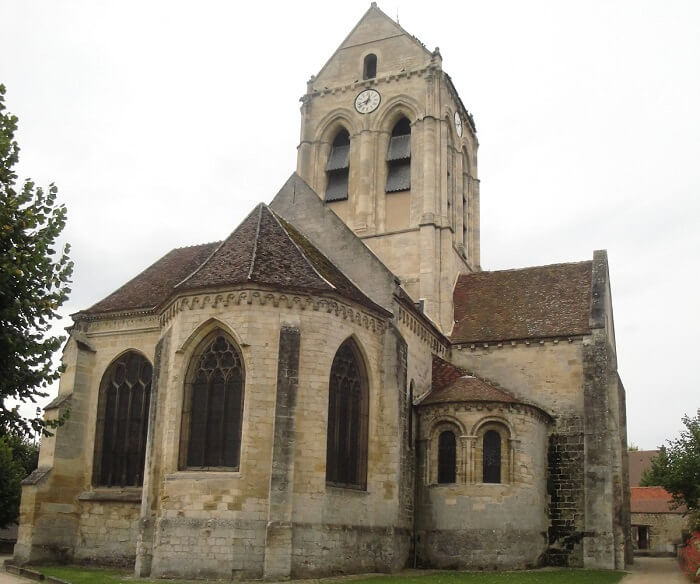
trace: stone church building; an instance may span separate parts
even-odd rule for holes
[[[16,561],[60,560],[133,565],[137,574],[159,577],[278,578],[396,570],[408,566],[490,569],[549,565],[614,569],[624,567],[628,547],[629,517],[624,389],[617,373],[614,327],[606,252],[598,251],[587,261],[491,272],[480,267],[478,149],[475,124],[443,67],[439,51],[428,49],[373,4],[308,86],[302,100],[297,169],[268,205],[260,203],[223,242],[174,249],[102,301],[73,316],[58,397],[46,408],[48,419],[70,410],[69,421],[41,444],[39,468],[24,482]]]

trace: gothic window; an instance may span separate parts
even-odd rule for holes
[[[327,183],[325,201],[329,202],[349,199],[348,198],[349,162],[350,140],[348,130],[342,129],[336,135],[332,145],[331,150],[326,167]]]
[[[215,469],[238,470],[240,461],[241,435],[244,394],[244,375],[242,359],[234,341],[222,331],[217,330],[205,339],[193,356],[186,379],[180,450],[180,467],[191,469]]]
[[[390,140],[387,156],[388,169],[386,187],[385,189],[386,193],[410,190],[410,179],[411,169],[410,165],[411,157],[411,128],[409,120],[404,117],[394,126]]]
[[[346,340],[338,350],[332,363],[329,386],[326,474],[326,480],[329,485],[362,489],[366,489],[367,459],[368,412],[368,390],[363,362],[358,349],[352,340]]]
[[[377,65],[377,59],[376,55],[372,54],[368,54],[364,59],[363,68],[363,80],[371,79],[376,77]]]
[[[451,431],[444,431],[440,433],[438,441],[438,473],[437,482],[442,484],[445,483],[456,483],[456,439],[455,434]]]
[[[483,434],[483,483],[501,483],[501,437],[498,431],[493,430],[489,430]]]
[[[97,424],[93,470],[93,482],[94,486],[118,487],[141,486],[143,481],[149,406],[152,375],[152,367],[148,360],[137,352],[130,351],[123,354],[108,367],[103,376],[99,390]]]

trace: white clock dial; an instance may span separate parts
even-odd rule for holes
[[[455,112],[454,117],[454,121],[457,133],[461,138],[463,131],[463,127],[461,118],[458,112]]]
[[[376,110],[380,103],[381,99],[379,92],[373,89],[366,89],[359,93],[355,99],[354,105],[356,110],[360,113],[365,114],[370,113],[375,110]]]

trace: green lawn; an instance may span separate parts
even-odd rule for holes
[[[503,572],[443,572],[419,573],[415,572],[399,575],[375,576],[365,578],[312,580],[312,582],[331,583],[347,582],[351,584],[391,584],[395,583],[414,584],[617,584],[622,578],[625,572],[618,572],[587,570],[535,570],[533,571]],[[131,572],[80,567],[52,566],[37,568],[40,572],[48,576],[53,576],[74,584],[152,584],[156,582],[171,584],[202,584],[202,581],[180,580],[146,580],[132,578]]]

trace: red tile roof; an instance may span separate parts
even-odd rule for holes
[[[278,289],[314,293],[335,293],[384,314],[389,314],[371,300],[297,230],[275,214],[265,204],[259,204],[223,242],[174,250],[112,294],[86,311],[87,314],[138,309],[154,309],[175,292],[253,283]]]
[[[520,269],[488,272],[478,272],[460,275],[453,294],[455,324],[451,339],[453,343],[480,342],[583,335],[590,333],[589,321],[591,302],[591,281],[592,261],[558,264]]]
[[[686,510],[683,508],[674,509],[671,505],[672,497],[663,487],[631,487],[631,491],[630,504],[632,513],[666,513],[681,514]]]
[[[432,362],[432,389],[425,398],[421,401],[421,405],[455,402],[485,402],[508,403],[523,403],[511,394],[484,381],[471,375],[465,370],[455,366],[437,356],[433,355]]]

